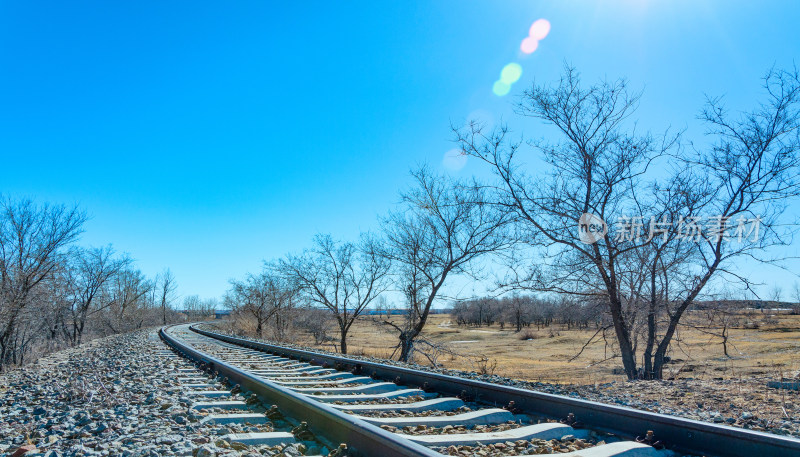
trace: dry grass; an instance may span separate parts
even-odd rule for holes
[[[428,340],[446,349],[435,358],[439,364],[447,368],[481,371],[514,378],[564,384],[594,384],[620,379],[620,375],[614,373],[615,368],[621,368],[620,359],[611,357],[614,353],[611,341],[607,344],[601,339],[595,341],[576,359],[571,361],[593,334],[594,330],[568,330],[555,325],[551,327],[538,330],[534,327],[517,333],[507,327],[503,330],[498,326],[475,328],[456,327],[449,315],[433,315],[423,335]],[[705,379],[724,378],[741,379],[757,375],[789,378],[796,376],[800,370],[800,316],[784,315],[769,316],[756,313],[742,317],[742,321],[757,321],[761,323],[758,329],[735,328],[730,330],[729,357],[724,357],[720,338],[686,327],[680,330],[671,350],[672,363],[668,366],[668,377]],[[348,345],[351,354],[391,358],[396,344],[396,335],[366,318],[352,327]],[[312,336],[300,333],[294,342],[308,346],[333,349],[332,344],[315,345]],[[431,363],[424,357],[417,354],[415,362],[423,364]]]

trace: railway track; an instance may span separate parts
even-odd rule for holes
[[[297,439],[304,436],[314,439],[303,446],[310,451],[320,450],[349,455],[412,456],[471,455],[490,456],[551,454],[570,457],[662,457],[678,455],[739,456],[800,456],[800,440],[775,435],[696,421],[433,373],[268,344],[211,332],[183,324],[161,331],[162,338],[176,350],[210,372],[226,378],[236,391],[242,389],[256,393],[260,401],[270,405],[273,416],[281,417],[295,427],[295,433],[281,437],[267,435],[230,437],[233,443],[257,444],[259,439]],[[216,391],[207,395],[226,397],[231,391]],[[222,420],[243,420],[231,416]]]
[[[202,430],[208,435],[207,442],[214,442],[215,446],[240,451],[253,451],[260,454],[277,455],[317,455],[320,450],[327,452],[325,445],[310,435],[302,433],[302,423],[283,416],[277,409],[265,408],[257,397],[248,396],[246,392],[231,388],[215,374],[196,366],[190,360],[173,366],[177,389],[181,390],[189,411],[186,417],[195,423],[195,428]],[[181,358],[167,349],[155,353],[162,357]],[[202,345],[201,341],[189,334],[183,341],[191,344]],[[201,455],[213,455],[214,451],[210,451]]]

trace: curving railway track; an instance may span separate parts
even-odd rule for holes
[[[225,390],[208,383],[186,383],[196,394],[210,399],[200,407],[223,409],[236,407],[237,411],[214,415],[211,420],[239,423],[283,421],[283,428],[291,426],[292,430],[233,434],[226,438],[234,445],[247,446],[301,441],[308,452],[387,457],[459,455],[466,456],[556,455],[570,457],[663,457],[681,455],[736,456],[800,456],[800,440],[599,403],[394,366],[273,345],[206,331],[187,324],[161,329],[162,339],[181,355],[229,384]],[[251,392],[250,405],[270,405],[255,412],[241,412],[249,406],[244,401],[232,402],[226,397],[246,391]]]

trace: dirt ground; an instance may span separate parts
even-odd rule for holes
[[[537,330],[535,326],[517,332],[508,326],[458,327],[448,314],[439,314],[431,317],[422,337],[439,348],[428,352],[442,367],[481,372],[525,380],[562,384],[592,385],[622,379],[615,371],[621,369],[621,360],[613,355],[613,335],[609,333],[607,343],[599,337],[576,357],[583,347],[595,333],[594,329],[577,330],[555,325]],[[750,377],[795,378],[800,374],[800,316],[784,314],[771,315],[757,311],[741,316],[739,327],[730,329],[728,348],[730,358],[724,355],[720,337],[687,327],[680,328],[672,346],[666,377],[677,379],[741,379]],[[373,318],[365,317],[352,328],[348,343],[350,354],[391,358],[398,337],[385,326],[375,323]],[[296,335],[294,343],[332,350],[333,342],[317,345],[312,337],[302,332]],[[414,361],[421,364],[431,364],[425,356],[417,354]],[[759,328],[744,328],[746,322],[758,324]],[[337,332],[332,328],[329,335],[334,338]]]

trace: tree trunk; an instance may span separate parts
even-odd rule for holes
[[[726,357],[730,358],[728,351],[728,345],[727,347],[728,339],[728,335],[727,326],[725,326],[724,328],[723,326],[722,337],[722,342],[724,354]]]
[[[347,354],[347,343],[346,339],[347,335],[347,331],[343,329],[341,330],[340,345],[340,352],[343,354]]]
[[[401,362],[407,363],[409,360],[413,351],[414,338],[417,336],[413,334],[413,331],[409,332],[405,332],[400,336],[400,340],[401,352],[398,360]]]
[[[622,314],[622,308],[621,304],[613,294],[609,301],[610,309],[610,313],[620,349],[623,366],[626,375],[629,380],[636,380],[638,376],[634,349],[630,337],[629,330]]]
[[[670,344],[672,338],[677,327],[681,312],[676,312],[671,319],[664,336],[660,342],[655,353],[653,364],[653,370],[652,379],[663,380],[663,369],[665,362],[665,356]]]
[[[644,375],[646,379],[653,379],[653,349],[655,345],[655,341],[657,332],[656,311],[656,273],[654,269],[650,273],[650,281],[651,293],[647,319],[647,337],[646,346],[643,357],[644,359]]]

